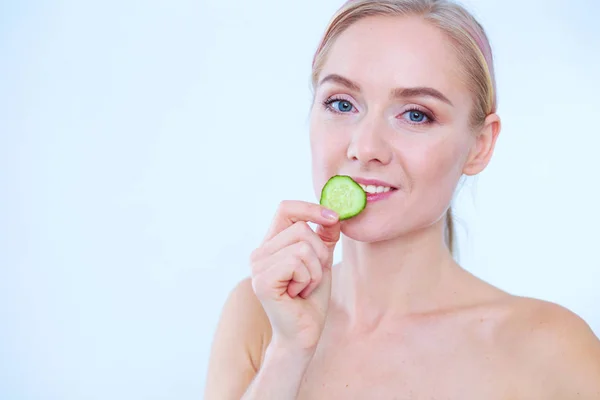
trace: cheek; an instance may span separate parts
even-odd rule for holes
[[[343,165],[345,154],[344,140],[341,134],[325,124],[317,121],[318,122],[311,122],[310,131],[310,142],[311,158],[312,174],[314,190],[316,195],[320,195],[320,190],[325,183],[331,176],[339,173]]]
[[[437,221],[444,216],[445,211],[450,204],[462,171],[461,165],[462,153],[462,146],[456,143],[444,142],[430,143],[406,154],[406,162],[405,167],[409,180],[408,200],[411,213],[411,218],[419,224],[428,225]]]
[[[443,197],[449,193],[451,195],[462,173],[462,166],[464,162],[464,144],[456,141],[444,140],[430,145],[420,151],[411,152],[412,158],[412,170],[411,179],[417,190],[417,186],[421,189],[425,188],[428,191],[436,192]]]

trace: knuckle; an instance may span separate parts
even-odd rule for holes
[[[277,208],[277,213],[280,214],[284,214],[286,210],[288,210],[290,207],[291,201],[289,200],[282,200],[279,204]]]
[[[300,276],[303,275],[305,270],[306,270],[306,266],[302,260],[298,258],[294,258],[291,262],[291,267],[292,267],[294,271],[296,276]]]
[[[302,222],[298,222],[298,225],[299,235],[304,238],[308,240],[310,240],[312,236],[316,235],[307,222],[301,221]]]
[[[249,258],[251,263],[254,263],[259,260],[261,251],[261,250],[260,246],[259,248],[255,248],[250,254]]]
[[[304,265],[302,265],[302,266],[296,269],[297,275],[295,280],[303,284],[307,283],[311,281],[311,276]]]
[[[296,282],[303,285],[307,285],[310,281],[310,278],[306,276],[302,275],[296,279]]]
[[[312,246],[308,243],[304,241],[302,241],[298,243],[298,252],[300,256],[305,257],[309,257],[312,253]]]
[[[253,277],[259,274],[260,274],[260,272],[264,270],[265,262],[267,261],[257,258],[255,259],[251,259],[250,264],[250,268],[251,274]]]
[[[305,265],[303,261],[300,257],[294,257],[290,262],[293,269],[296,271],[301,270],[299,269],[305,268]]]
[[[307,234],[306,229],[310,229],[304,221],[297,221],[292,224],[292,226],[288,229],[293,232],[294,237],[298,239],[305,239],[307,238]]]

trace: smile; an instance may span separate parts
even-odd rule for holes
[[[398,190],[398,187],[394,186],[391,184],[382,180],[377,179],[358,177],[356,176],[352,178],[362,187],[362,189],[366,192],[367,202],[371,203],[377,201],[385,199],[391,195]]]
[[[382,186],[368,185],[360,184],[363,189],[366,193],[367,202],[370,203],[377,201],[383,200],[387,198],[393,194],[397,189],[392,187],[386,186]]]
[[[390,187],[383,186],[367,185],[361,184],[360,185],[367,194],[371,194],[384,193],[388,192],[393,189]]]

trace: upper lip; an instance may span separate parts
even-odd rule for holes
[[[378,186],[389,187],[393,189],[397,189],[397,187],[391,184],[381,180],[368,178],[356,177],[353,176],[352,179],[358,183],[364,185],[369,185]]]

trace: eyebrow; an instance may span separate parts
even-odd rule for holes
[[[453,106],[452,102],[445,96],[442,93],[435,89],[430,87],[414,87],[412,88],[392,89],[392,98],[400,98],[423,97],[432,97],[442,101],[452,106]]]
[[[352,81],[344,77],[337,74],[330,74],[326,76],[320,81],[319,86],[322,85],[327,82],[331,82],[339,84],[348,88],[354,91],[360,92],[361,90],[360,86]]]
[[[396,88],[391,90],[390,97],[393,98],[432,97],[442,101],[452,106],[454,105],[450,100],[439,91],[430,87],[413,87],[409,88]],[[327,82],[331,82],[339,84],[346,87],[351,90],[358,92],[362,91],[359,85],[349,79],[337,74],[329,74],[320,81],[319,86]]]

